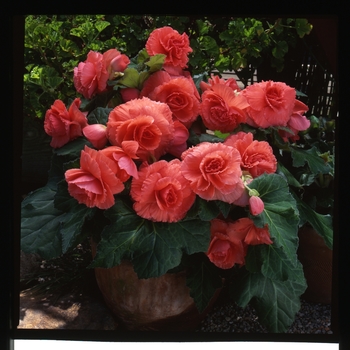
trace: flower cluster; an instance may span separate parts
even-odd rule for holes
[[[279,136],[285,141],[298,139],[298,132],[307,129],[310,123],[304,114],[309,108],[297,99],[295,89],[281,82],[265,81],[241,89],[233,77],[226,80],[213,75],[206,81],[202,80],[197,87],[191,74],[187,71],[188,55],[192,52],[188,37],[167,26],[152,32],[146,44],[144,54],[150,61],[152,57],[162,59],[161,67],[146,72],[141,80],[139,74],[137,83],[131,85],[127,79],[137,71],[128,57],[115,49],[102,53],[91,51],[85,62],[81,62],[74,70],[74,85],[87,100],[110,91],[120,96],[121,101],[114,105],[110,103],[106,123],[90,122],[88,112],[80,110],[81,100],[76,98],[67,110],[62,101],[57,99],[45,115],[45,130],[52,138],[51,147],[59,148],[79,137],[84,137],[90,143],[85,145],[80,156],[80,167],[66,170],[65,177],[70,195],[89,208],[109,209],[113,206],[118,195],[127,190],[133,203],[133,209],[139,217],[155,222],[174,223],[184,220],[198,197],[206,201],[221,201],[233,208],[247,208],[244,216],[234,219],[218,217],[211,220],[211,240],[206,253],[212,263],[223,269],[229,269],[236,264],[244,266],[248,245],[272,244],[268,224],[258,228],[249,216],[257,216],[264,212],[264,203],[257,191],[249,187],[253,180],[265,174],[275,174],[277,169],[277,159],[269,142],[256,137],[256,129],[277,128]],[[203,133],[207,135],[220,135],[210,140],[192,141]]]

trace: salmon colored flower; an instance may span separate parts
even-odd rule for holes
[[[103,149],[100,152],[112,160],[117,163],[116,176],[123,182],[127,181],[131,176],[138,178],[138,174],[137,167],[133,159],[138,159],[138,156],[136,155],[138,147],[138,143],[134,141],[125,141],[122,143],[122,147],[114,146],[110,146]]]
[[[200,114],[204,124],[209,130],[218,130],[224,133],[233,131],[238,125],[246,122],[246,114],[245,109],[249,107],[244,96],[240,94],[236,95],[234,91],[228,86],[221,84],[215,84],[209,89],[205,90],[202,96],[201,110]]]
[[[195,195],[190,188],[188,181],[181,175],[181,162],[177,158],[169,162],[161,160],[149,165],[145,163],[140,167],[138,179],[134,178],[132,179],[130,194],[134,201],[134,209],[138,215],[146,219],[158,222],[176,222],[184,218],[187,212],[193,204],[195,200]]]
[[[79,98],[76,98],[70,106],[68,110],[61,100],[56,100],[49,110],[45,113],[44,126],[45,132],[52,137],[50,145],[54,148],[58,148],[61,147],[72,140],[83,135],[82,130],[88,125],[86,115],[82,112],[79,109],[81,102]]]
[[[170,108],[173,114],[173,118],[180,121],[188,127],[191,125],[194,120],[198,117],[200,105],[198,92],[193,81],[183,76],[172,78],[166,71],[158,71],[151,76],[145,83],[140,96],[146,96],[155,101],[165,102]]]
[[[186,150],[181,156],[183,160],[181,170],[184,176],[190,183],[192,190],[202,198],[208,200],[219,200],[232,203],[241,196],[244,189],[243,182],[241,178],[242,172],[240,166],[241,159],[239,153],[235,148],[219,143],[202,142],[196,146]]]
[[[267,224],[262,228],[256,227],[253,221],[249,218],[241,218],[233,223],[233,228],[236,232],[240,232],[244,237],[243,242],[248,245],[271,244],[273,243],[270,237],[270,233],[269,233]]]
[[[161,28],[155,29],[150,35],[146,43],[146,47],[147,53],[151,56],[158,54],[162,54],[166,55],[164,64],[177,67],[186,68],[189,59],[187,55],[193,51],[189,44],[189,39],[186,33],[180,35],[179,32],[168,26],[166,26]]]
[[[107,70],[103,55],[100,52],[90,51],[85,62],[80,62],[77,67],[74,68],[74,85],[78,92],[82,94],[85,98],[90,99],[96,94],[100,93],[106,90],[109,74]]]
[[[255,127],[267,128],[271,126],[286,126],[292,113],[295,102],[296,94],[295,89],[292,88],[284,83],[280,82],[267,81],[265,82],[255,83],[245,88],[242,92],[250,106],[247,111],[249,116],[247,123]]]
[[[224,141],[224,144],[234,147],[238,150],[241,156],[241,164],[242,170],[249,172],[252,177],[255,178],[265,173],[272,173],[276,172],[277,166],[277,161],[274,155],[271,147],[267,141],[261,141],[253,140],[253,134],[249,132],[247,133],[243,132],[239,132],[239,133],[231,135]]]
[[[111,160],[100,152],[85,146],[84,150],[81,151],[80,164],[80,169],[70,169],[65,172],[65,178],[68,184],[68,190],[71,196],[75,198],[80,204],[84,204],[88,207],[97,207],[101,209],[107,209],[114,205],[115,202],[114,195],[123,191],[124,186],[121,180],[115,176],[117,169],[116,163]]]
[[[117,146],[121,147],[124,141],[136,141],[138,144],[137,156],[146,161],[157,159],[161,156],[165,154],[173,139],[174,125],[170,108],[164,103],[153,101],[146,97],[129,101],[116,107],[110,112],[107,124],[107,136],[111,144]]]
[[[239,230],[235,230],[234,223],[228,222],[218,219],[211,220],[211,239],[207,254],[208,258],[213,264],[222,269],[230,269],[236,264],[243,266],[245,263],[245,258],[247,251],[247,247],[243,241],[245,237],[245,232]]]
[[[106,126],[102,124],[92,124],[87,126],[82,130],[84,135],[91,143],[96,149],[101,149],[106,146],[108,140],[107,139],[106,130]]]
[[[200,88],[203,92],[209,89],[209,90],[212,89],[212,86],[218,84],[220,84],[228,86],[234,91],[238,92],[241,91],[240,87],[238,86],[237,81],[233,78],[226,79],[226,80],[219,77],[220,76],[214,75],[212,73],[211,78],[208,79],[208,83],[207,83],[203,81],[200,82]]]

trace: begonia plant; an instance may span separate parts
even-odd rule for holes
[[[191,49],[188,35],[166,26],[153,30],[145,46],[136,57],[130,58],[113,48],[104,52],[90,51],[85,60],[75,68],[73,80],[78,96],[67,105],[61,100],[53,101],[46,112],[44,126],[46,132],[52,139],[52,162],[47,185],[27,195],[22,204],[21,247],[26,252],[35,252],[45,259],[61,256],[89,238],[98,242],[96,254],[89,267],[110,268],[125,260],[129,260],[140,279],[155,277],[181,270],[186,270],[188,287],[199,311],[203,311],[218,288],[228,286],[231,297],[243,308],[252,301],[262,323],[272,332],[284,332],[293,321],[300,306],[300,298],[307,286],[297,254],[299,228],[308,221],[331,247],[332,243],[332,220],[330,215],[319,214],[305,201],[300,193],[303,187],[292,170],[306,167],[313,176],[332,174],[332,164],[312,146],[298,143],[300,135],[307,132],[311,124],[305,115],[309,108],[298,99],[296,90],[282,82],[264,81],[240,88],[235,78],[224,79],[217,75],[192,75],[187,69]]]

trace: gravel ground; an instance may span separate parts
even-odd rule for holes
[[[203,320],[196,332],[224,332],[247,333],[268,333],[265,327],[260,324],[257,316],[252,306],[248,305],[245,309],[241,308],[234,303],[228,303],[222,306],[215,307],[211,313]],[[299,334],[333,334],[331,327],[331,305],[307,302],[303,300],[301,302],[301,308],[297,314],[295,320],[286,333]]]

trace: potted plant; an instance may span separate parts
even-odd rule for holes
[[[45,113],[44,129],[51,138],[53,152],[47,185],[27,195],[22,204],[21,247],[24,252],[37,253],[45,259],[61,256],[88,239],[92,247],[93,257],[90,267],[95,269],[97,281],[108,305],[130,329],[174,329],[175,325],[187,325],[200,320],[223,286],[228,287],[230,296],[242,307],[253,302],[261,322],[272,332],[284,332],[293,321],[300,306],[300,298],[307,286],[302,265],[298,259],[298,229],[307,222],[332,246],[332,223],[330,215],[317,213],[304,196],[303,188],[318,178],[332,173],[332,163],[313,145],[298,141],[300,136],[313,122],[304,116],[309,108],[298,99],[295,89],[282,82],[267,81],[253,84],[241,90],[233,78],[225,80],[218,76],[202,74],[193,76],[186,70],[192,49],[187,35],[167,26],[152,31],[145,46],[134,59],[112,48],[103,52],[90,51],[86,59],[74,68],[74,85],[80,97],[75,97],[68,106],[56,99]]]

